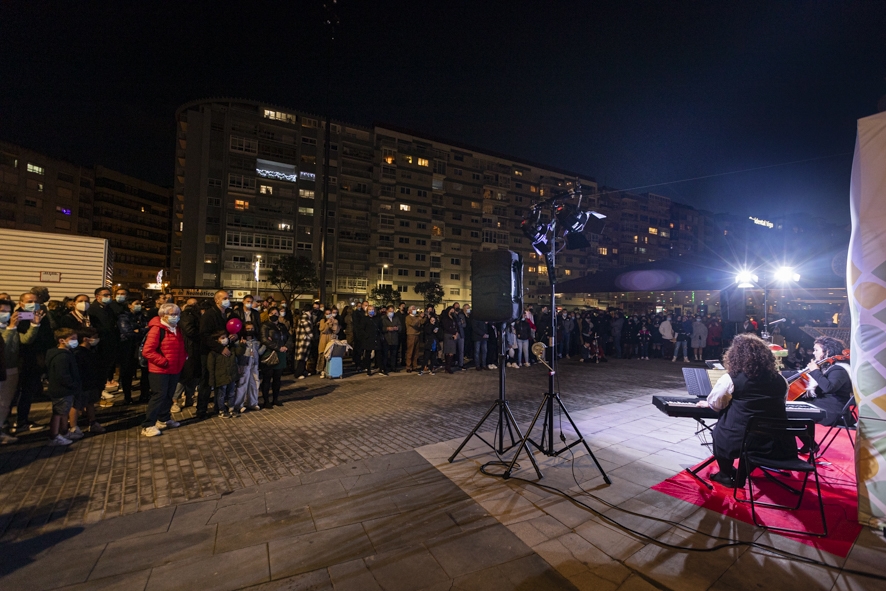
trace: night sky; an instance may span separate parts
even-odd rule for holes
[[[328,72],[321,0],[277,2],[57,2],[8,0],[0,4],[0,138],[84,165],[102,164],[169,187],[173,179],[174,110],[186,101],[213,96],[243,97],[322,114],[327,108],[326,76],[331,76],[330,113],[337,119],[364,124],[381,122],[590,175],[601,184],[627,189],[649,190],[704,209],[763,217],[802,212],[848,222],[848,190],[856,119],[875,113],[878,99],[886,93],[886,4],[882,2],[600,2],[442,1],[400,2],[340,0],[337,10],[340,20],[333,71]],[[693,181],[681,180],[817,158],[808,162]]]

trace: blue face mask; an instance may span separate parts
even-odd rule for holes
[[[368,314],[370,317],[374,317],[376,313],[375,310],[369,310]]]
[[[36,311],[37,305],[35,302],[30,302],[32,303],[27,303],[22,306],[23,310],[28,312],[32,312]]]

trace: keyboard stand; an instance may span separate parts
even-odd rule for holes
[[[701,478],[698,474],[699,472],[715,461],[715,457],[712,455],[706,460],[701,464],[694,469],[686,468],[685,471],[708,489],[712,491],[713,489],[712,485]]]

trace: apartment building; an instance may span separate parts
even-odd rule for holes
[[[169,203],[171,198],[170,190],[123,174],[102,166],[84,167],[6,142],[0,142],[0,227],[24,230],[92,236],[108,239],[114,259],[113,282],[136,292],[144,292],[146,284],[154,282],[159,271],[169,268],[168,248],[170,237]]]

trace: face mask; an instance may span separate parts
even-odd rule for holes
[[[79,344],[78,340],[70,340],[66,341],[66,343],[69,348],[73,349],[78,348]]]
[[[93,338],[95,339],[90,339],[89,342],[92,347],[94,347],[98,345],[100,341],[100,338]]]
[[[370,310],[368,313],[368,314],[370,317],[374,317],[376,313],[375,310]]]
[[[32,312],[36,311],[37,305],[36,303],[32,302],[31,303],[27,303],[22,306],[23,310],[25,311]]]
[[[247,302],[243,304],[244,309],[246,309],[248,310],[252,308],[252,303]]]
[[[77,302],[75,305],[76,310],[82,313],[84,313],[88,311],[89,307],[89,302]]]
[[[10,313],[0,313],[0,323],[1,323],[5,324],[9,322],[11,315]]]
[[[227,345],[229,343],[229,339],[227,338],[222,338],[218,341],[223,345]]]
[[[394,313],[393,312],[389,312],[387,315],[389,319],[393,319],[394,315]]]
[[[279,307],[283,309],[284,309],[288,306],[284,303],[281,303]]]
[[[110,296],[103,296],[100,300],[101,303],[106,305],[110,303],[111,300]]]
[[[331,314],[326,314],[326,317],[327,319],[331,319],[333,315]]]
[[[412,316],[416,316],[417,312],[414,310],[410,312],[411,317]]]
[[[271,322],[278,322],[278,315],[274,314],[275,315],[270,315],[269,318]]]
[[[167,316],[166,318],[166,322],[169,326],[174,327],[179,323],[180,317],[178,316]]]
[[[141,312],[142,310],[142,306],[140,305],[134,305],[132,309],[133,309],[134,312]]]
[[[230,300],[228,299],[226,299],[222,301],[220,305],[222,309],[226,309],[230,307]]]

